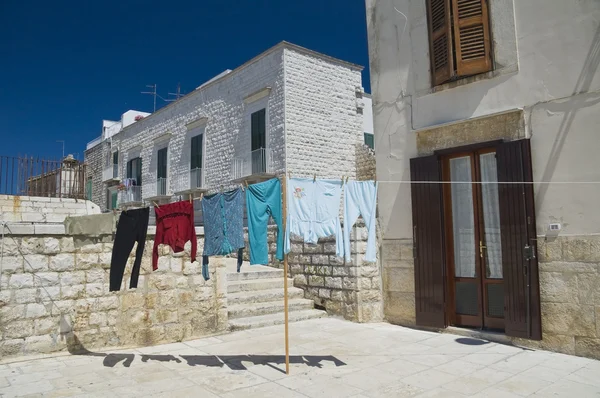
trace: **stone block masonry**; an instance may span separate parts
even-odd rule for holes
[[[85,215],[92,214],[100,214],[100,207],[90,201],[67,198],[44,197],[0,195],[0,222],[5,222],[9,224],[18,223],[29,223],[29,226],[36,224],[62,224],[67,216]]]
[[[321,239],[316,245],[304,243],[299,239],[292,239],[291,246],[291,251],[288,256],[288,264],[290,276],[294,278],[294,286],[301,288],[305,291],[304,297],[325,308],[329,314],[341,316],[348,320],[359,322],[375,322],[383,320],[382,299],[382,291],[379,255],[376,263],[367,263],[362,261],[366,249],[367,239],[367,230],[364,224],[355,224],[351,236],[352,260],[347,262],[342,258],[336,256],[336,243],[334,237]],[[276,267],[283,268],[283,262],[276,261],[276,227],[270,225],[268,233],[270,264]],[[247,246],[246,255],[249,251]]]
[[[172,255],[167,247],[161,250],[158,270],[153,272],[151,267],[152,235],[147,240],[137,289],[123,289],[119,292],[109,292],[109,271],[113,241],[108,235],[96,238],[58,235],[48,236],[28,236],[6,235],[4,239],[3,266],[0,281],[0,357],[47,353],[68,350],[131,346],[144,346],[186,340],[224,331],[227,327],[226,286],[225,264],[219,259],[211,259],[210,269],[211,279],[204,282],[199,263],[190,263],[189,242],[184,253]],[[134,248],[128,262],[123,282],[127,288],[135,252]],[[198,245],[201,254],[203,240],[199,236]]]
[[[562,237],[552,241],[546,241],[541,235],[538,239],[538,251],[542,331],[542,341],[533,341],[524,339],[510,338],[514,343],[522,346],[545,349],[564,353],[600,359],[600,236],[586,236]],[[415,326],[415,306],[414,265],[412,253],[412,240],[384,240],[382,245],[384,313],[385,319],[392,323],[407,326]]]

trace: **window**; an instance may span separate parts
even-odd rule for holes
[[[140,156],[131,160],[127,164],[127,178],[135,180],[136,185],[142,185],[142,160]]]
[[[168,148],[163,148],[158,150],[157,155],[157,195],[166,195],[167,189],[167,166]]]
[[[91,177],[87,179],[86,184],[86,199],[91,201],[92,199],[92,179]]]
[[[492,70],[489,20],[487,4],[487,0],[427,0],[430,51],[433,86],[439,85],[449,81],[468,76],[487,72]]]
[[[117,208],[117,202],[118,192],[116,188],[117,187],[111,187],[107,189],[107,202],[106,206],[108,210],[112,210]]]
[[[368,146],[369,148],[374,149],[374,134],[369,133],[365,132],[364,135],[364,144]]]
[[[266,122],[265,118],[266,114],[266,110],[262,109],[258,111],[251,114],[251,150],[253,151],[267,147],[266,146]]]
[[[266,150],[265,152],[266,144],[266,109],[262,109],[251,114],[251,158],[252,174],[258,174],[266,172]]]
[[[166,179],[167,177],[167,160],[168,148],[163,148],[157,151],[157,178],[160,179]]]
[[[191,155],[190,170],[202,169],[203,148],[202,147],[203,134],[200,134],[191,138]]]
[[[118,163],[119,155],[118,151],[114,151],[112,155],[112,164],[113,174],[113,178],[118,178]]]

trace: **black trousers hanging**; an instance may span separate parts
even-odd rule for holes
[[[122,212],[119,219],[112,252],[110,274],[110,291],[119,291],[127,261],[135,242],[138,242],[134,264],[132,270],[130,282],[130,288],[137,288],[138,281],[141,262],[145,244],[148,226],[149,214],[149,208],[141,208]]]

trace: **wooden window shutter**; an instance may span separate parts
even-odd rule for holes
[[[454,74],[454,69],[452,51],[451,18],[451,9],[450,0],[427,0],[429,36],[431,64],[433,85],[439,85],[449,80]]]
[[[444,275],[445,259],[443,239],[442,190],[442,184],[420,183],[413,183],[411,188],[412,200],[414,268],[415,280],[415,299],[416,321],[417,325],[442,328],[446,326],[445,315],[445,283]],[[412,181],[440,181],[440,168],[437,156],[424,157],[411,159],[410,164]]]
[[[487,0],[453,0],[453,9],[454,37],[456,56],[456,69],[457,75],[464,76],[487,72],[491,70],[491,54],[489,22]]]
[[[498,172],[500,212],[500,222],[504,283],[505,304],[505,332],[509,336],[541,340],[541,325],[539,280],[536,250],[537,249],[534,196],[533,184],[513,184],[517,182],[529,182],[533,181],[531,162],[530,140],[520,140],[500,144],[496,151]],[[532,248],[530,253],[526,250],[528,246]]]

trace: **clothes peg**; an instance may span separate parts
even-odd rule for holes
[[[159,205],[154,201],[152,202],[156,208],[159,208]]]
[[[191,205],[193,201],[193,194],[190,193],[189,197],[189,201]]]
[[[240,183],[240,186],[243,192],[245,191],[244,186],[244,185]]]
[[[315,173],[313,178],[313,182],[316,182],[316,173]]]
[[[203,198],[203,192],[202,192],[199,199],[201,201]]]
[[[344,177],[346,176],[342,176],[341,180],[342,186],[344,183]]]
[[[244,180],[246,188],[248,188],[248,184],[247,180]]]
[[[289,178],[292,178],[292,174],[290,170],[288,173]]]

